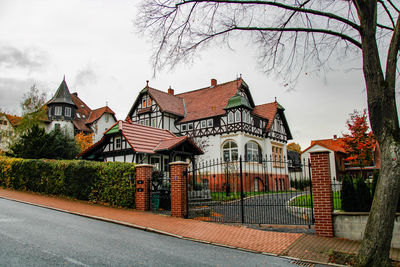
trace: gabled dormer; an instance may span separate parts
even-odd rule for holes
[[[127,117],[134,123],[136,123],[157,128],[165,129],[177,132],[175,124],[179,119],[183,118],[185,114],[184,103],[183,99],[174,95],[174,91],[170,88],[167,93],[150,87],[147,84],[145,88],[141,90],[129,112]]]
[[[59,120],[67,121],[71,121],[75,118],[76,106],[73,101],[71,95],[64,77],[64,78],[52,99],[47,103],[48,109],[48,116],[50,121]]]

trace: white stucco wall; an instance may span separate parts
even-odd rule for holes
[[[302,163],[304,159],[306,163],[310,160],[310,153],[315,152],[330,152],[329,155],[330,166],[331,178],[332,180],[337,178],[335,162],[335,156],[333,151],[319,145],[315,145],[309,149],[305,152],[301,154],[301,157]]]
[[[95,143],[100,140],[103,136],[103,133],[113,125],[116,121],[113,116],[107,113],[104,113],[100,118],[91,125],[91,129],[92,129],[94,134],[94,138],[93,143]]]
[[[15,134],[14,128],[13,128],[11,124],[8,120],[6,116],[2,115],[0,116],[0,120],[5,121],[3,120],[7,121],[7,125],[1,124],[0,125],[0,150],[5,151],[7,151],[9,143]]]
[[[60,129],[66,133],[69,137],[74,137],[74,126],[72,122],[70,121],[65,121],[55,120],[45,126],[46,133],[47,132],[49,132],[55,129],[55,125],[58,124],[60,125]]]

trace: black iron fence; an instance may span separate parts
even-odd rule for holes
[[[313,200],[312,193],[311,172],[309,163],[299,162],[294,166],[285,159],[277,160],[269,156],[255,161],[246,161],[241,159],[229,162],[218,160],[203,162],[191,167],[188,171],[189,186],[188,191],[188,203],[189,217],[201,220],[220,222],[255,224],[308,225],[313,224]]]
[[[333,209],[337,211],[356,212],[368,212],[371,206],[376,184],[377,176],[374,180],[373,176],[368,176],[356,175],[341,175],[338,177],[333,177],[332,182],[332,187]]]

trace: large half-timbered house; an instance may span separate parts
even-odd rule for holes
[[[141,91],[135,100],[124,122],[120,122],[107,131],[102,139],[79,156],[83,158],[110,161],[120,161],[152,164],[161,169],[166,168],[168,161],[189,159],[199,162],[208,160],[219,159],[223,162],[234,162],[240,157],[253,166],[253,170],[266,168],[262,163],[262,158],[268,157],[276,160],[271,166],[270,170],[275,171],[274,182],[268,182],[269,186],[280,190],[288,189],[287,165],[279,163],[286,154],[286,144],[292,137],[284,112],[284,108],[276,101],[256,106],[247,84],[241,79],[219,84],[212,78],[210,86],[200,89],[178,94],[171,88],[166,92],[152,88],[148,85]],[[267,175],[263,178],[253,177],[263,180],[266,185]]]
[[[135,123],[157,128],[166,129],[179,136],[189,136],[206,152],[198,159],[202,160],[221,158],[226,161],[236,160],[240,154],[245,159],[255,160],[266,154],[282,158],[286,153],[286,142],[292,138],[284,113],[284,108],[276,102],[259,105],[255,105],[248,86],[241,78],[230,82],[218,84],[215,79],[211,79],[211,86],[204,88],[179,94],[174,94],[174,90],[170,88],[165,92],[147,86],[140,92],[128,114],[126,119]]]

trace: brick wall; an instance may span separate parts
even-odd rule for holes
[[[313,152],[309,154],[311,158],[312,182],[312,190],[314,202],[314,208],[315,226],[317,236],[333,237],[333,222],[332,218],[333,206],[332,198],[331,179],[329,157],[329,152]]]
[[[143,211],[148,211],[150,208],[150,185],[153,167],[154,166],[146,164],[136,165],[136,210]]]
[[[171,186],[171,216],[178,217],[183,217],[181,218],[187,217],[188,212],[187,207],[187,175],[184,175],[184,173],[187,169],[189,163],[183,162],[174,162],[170,164]]]

